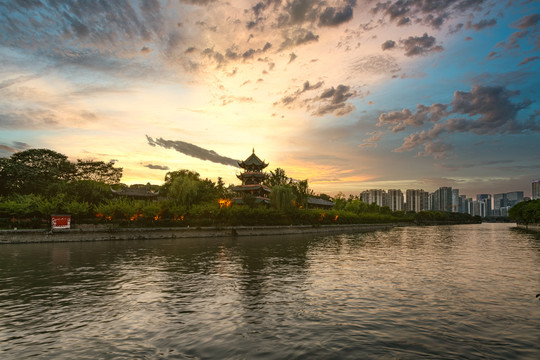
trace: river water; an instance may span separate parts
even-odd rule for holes
[[[174,359],[396,359],[441,358],[540,359],[540,301],[534,297],[540,292],[540,236],[512,229],[512,224],[409,227],[365,233],[313,236],[189,239],[41,244],[0,245],[0,359],[42,358],[47,359],[169,358]]]

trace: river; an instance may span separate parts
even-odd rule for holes
[[[0,245],[0,359],[81,359],[138,358],[157,359],[396,359],[441,358],[540,359],[540,301],[534,296],[540,292],[540,236],[513,229],[513,224],[468,225],[396,228],[391,230],[352,234],[239,238],[188,239]]]

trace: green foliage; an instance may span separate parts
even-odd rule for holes
[[[270,203],[272,207],[278,210],[289,210],[293,208],[294,204],[295,196],[291,185],[274,185],[270,194]]]
[[[282,186],[291,184],[291,179],[286,175],[285,170],[284,170],[280,168],[276,168],[274,171],[270,171],[270,173],[264,183],[266,185],[272,188],[275,186]]]
[[[292,182],[291,186],[292,184],[293,193],[296,199],[297,205],[303,207],[303,208],[307,207],[307,203],[309,195],[311,195],[311,193],[308,187],[308,180],[306,179],[304,180]]]
[[[110,185],[119,183],[122,176],[123,168],[114,168],[114,162],[111,161],[107,163],[100,161],[88,161],[78,160],[75,165],[74,179],[81,181],[89,181],[98,182]]]
[[[66,185],[73,181],[87,180],[107,184],[112,184],[118,182],[122,175],[122,168],[114,168],[113,162],[106,163],[98,161],[85,161],[77,160],[77,163],[71,163],[66,156],[52,150],[44,149],[32,149],[15,153],[9,158],[0,158],[0,195],[21,194],[39,194],[53,196],[64,191]]]
[[[513,206],[509,211],[509,217],[519,223],[529,224],[532,223],[540,223],[540,199],[536,200],[521,202]]]

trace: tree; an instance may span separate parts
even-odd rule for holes
[[[268,186],[271,187],[278,186],[287,185],[291,183],[291,179],[286,176],[285,170],[284,170],[280,168],[276,168],[275,171],[270,171],[270,173],[264,183]]]
[[[272,190],[270,194],[270,202],[271,206],[278,210],[289,210],[293,207],[293,203],[295,199],[295,196],[291,185],[277,185],[273,187],[272,186]]]
[[[123,168],[115,168],[113,160],[107,163],[100,161],[90,161],[76,160],[74,179],[79,180],[88,180],[105,183],[106,184],[111,185],[119,183],[122,176]]]
[[[28,194],[33,193],[37,194],[41,193],[51,184],[63,181],[67,181],[72,178],[75,170],[73,164],[68,161],[66,156],[52,150],[44,149],[32,149],[16,153],[11,156],[8,164],[3,160],[2,169],[2,182],[7,183],[9,191],[21,194]]]
[[[292,183],[292,188],[298,205],[305,208],[307,205],[308,197],[313,193],[309,190],[308,185],[308,181],[306,178],[305,180],[297,181]]]
[[[179,176],[174,178],[168,190],[168,195],[178,204],[186,206],[188,209],[197,202],[197,199],[199,195],[199,185],[198,181],[189,176]]]

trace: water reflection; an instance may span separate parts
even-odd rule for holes
[[[174,358],[362,358],[385,357],[411,358],[424,357],[494,358],[533,357],[540,354],[538,331],[540,307],[534,296],[540,292],[540,242],[537,236],[512,230],[505,224],[486,224],[473,226],[409,227],[371,233],[318,236],[164,240],[111,242],[3,245],[0,251],[0,358],[26,358],[32,356],[55,358],[169,357]]]

